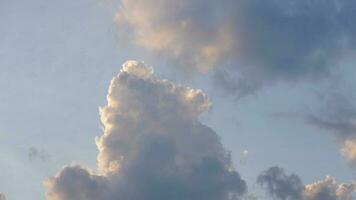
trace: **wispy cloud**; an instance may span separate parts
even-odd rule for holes
[[[43,161],[48,161],[51,157],[51,156],[46,150],[37,148],[38,147],[30,147],[28,150],[28,159],[31,161],[35,161],[39,160],[45,162]]]
[[[356,166],[356,108],[352,102],[351,95],[346,96],[342,94],[336,93],[323,96],[325,98],[322,104],[321,109],[319,113],[307,115],[305,118],[307,123],[317,127],[324,131],[333,135],[341,147],[340,152],[343,156],[349,160],[351,165]]]

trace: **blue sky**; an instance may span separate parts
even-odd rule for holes
[[[152,48],[142,45],[135,46],[121,40],[124,30],[117,26],[114,16],[117,11],[117,2],[95,0],[59,1],[36,0],[30,1],[10,1],[0,0],[0,91],[0,145],[0,190],[10,200],[28,199],[33,200],[45,199],[43,181],[61,170],[64,165],[79,164],[95,170],[98,151],[95,144],[95,138],[103,133],[98,108],[106,104],[107,89],[111,79],[119,73],[122,64],[127,60],[139,60],[153,66],[159,76],[190,87],[202,89],[212,101],[212,108],[200,117],[202,122],[213,129],[222,138],[222,143],[231,153],[233,164],[244,180],[252,187],[259,173],[271,166],[279,166],[299,175],[304,183],[311,183],[330,175],[334,176],[338,182],[348,182],[356,178],[356,173],[347,160],[340,155],[340,146],[335,142],[338,138],[325,129],[321,129],[305,122],[305,115],[317,115],[323,107],[324,94],[335,91],[352,100],[355,83],[353,76],[356,72],[354,68],[355,59],[344,58],[337,61],[331,75],[320,80],[310,80],[284,81],[284,75],[268,76],[261,87],[238,99],[232,91],[220,86],[214,77],[214,73],[199,73],[200,68],[191,63],[195,68],[188,72],[172,67],[180,64],[176,59],[191,59],[185,55],[180,55],[171,59],[170,53],[164,54],[165,49],[158,49],[158,52],[151,53]],[[37,158],[30,161],[28,156],[30,147],[49,155],[46,159]],[[248,150],[248,157],[241,163],[243,150]],[[301,47],[294,52],[308,51],[309,47]],[[255,75],[242,67],[242,74]],[[294,62],[295,65],[307,65],[307,62]],[[260,78],[257,74],[252,80],[254,84]],[[280,62],[266,62],[267,67]],[[250,57],[242,57],[248,64]],[[284,73],[300,73],[292,70]],[[257,53],[251,58],[260,58]],[[233,69],[231,73],[235,74],[237,70]],[[281,53],[277,48],[276,53]]]

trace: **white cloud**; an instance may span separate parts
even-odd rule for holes
[[[356,165],[356,139],[347,139],[344,141],[343,142],[342,146],[341,151],[340,149],[342,155],[346,158],[354,165]]]
[[[215,199],[226,200],[234,198],[239,199],[246,191],[246,185],[237,172],[233,169],[230,158],[221,143],[218,135],[210,128],[202,124],[199,120],[199,115],[209,109],[210,103],[207,97],[202,91],[175,84],[169,81],[160,79],[154,75],[152,68],[143,63],[134,61],[127,61],[118,75],[112,79],[107,96],[108,104],[100,109],[101,120],[104,127],[104,133],[96,140],[99,152],[98,159],[99,174],[95,174],[79,166],[65,167],[58,175],[51,178],[46,181],[48,200],[83,200],[144,199],[185,199],[198,200],[202,199],[211,200]]]
[[[352,182],[348,184],[343,183],[341,184],[336,183],[335,177],[328,176],[323,180],[310,184],[304,185],[298,176],[294,174],[287,175],[283,169],[278,167],[272,167],[263,172],[258,178],[258,182],[267,192],[270,196],[275,198],[279,200],[354,200],[352,195],[356,190],[356,183]]]
[[[245,158],[247,158],[249,154],[249,151],[248,150],[244,150],[242,153],[242,157]]]
[[[309,184],[305,186],[304,195],[304,199],[307,200],[352,200],[352,193],[356,191],[356,183],[353,182],[349,184],[337,184],[335,178],[333,177],[327,176],[325,179],[312,184]]]

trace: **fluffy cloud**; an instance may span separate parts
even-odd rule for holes
[[[89,170],[85,169],[80,166],[68,166],[63,169],[56,177],[52,177],[45,181],[45,185],[49,190],[46,194],[46,198],[49,200],[73,200],[71,199],[80,200],[109,200],[110,192],[108,186],[108,180],[104,177],[93,175]]]
[[[219,1],[205,0],[122,0],[116,16],[116,20],[121,32],[127,30],[129,39],[136,45],[169,58],[185,69],[202,72],[206,72],[217,68],[217,80],[226,88],[234,91],[241,95],[245,95],[263,86],[263,84],[278,80],[298,80],[302,78],[315,78],[324,76],[342,57],[354,52],[356,45],[356,19],[355,14],[356,2],[352,1],[324,0],[311,1],[307,0],[273,0],[269,1],[249,0],[223,0]]]
[[[107,105],[100,109],[101,120],[104,127],[104,134],[95,140],[99,151],[98,160],[98,173],[94,173],[80,166],[67,166],[60,173],[46,181],[48,191],[46,195],[48,200],[83,200],[146,199],[189,199],[193,200],[204,199],[218,200],[239,199],[247,191],[246,184],[232,166],[230,156],[223,147],[218,136],[212,129],[200,123],[199,116],[210,107],[210,103],[207,97],[202,91],[178,85],[168,81],[157,78],[154,74],[152,68],[140,62],[128,61],[123,66],[118,76],[112,79],[107,96]]]
[[[328,176],[323,180],[307,185],[303,185],[299,177],[293,174],[287,175],[284,170],[278,167],[272,167],[261,174],[258,178],[258,183],[264,187],[271,196],[277,199],[282,200],[353,200],[352,192],[356,192],[356,183],[353,182],[349,184],[337,184],[333,177]]]
[[[337,184],[334,177],[327,176],[324,180],[316,182],[316,183],[306,185],[305,188],[304,195],[304,199],[309,200],[352,200],[353,198],[351,193],[356,192],[356,183],[353,182],[349,184]]]
[[[356,166],[356,107],[352,104],[352,100],[340,94],[333,95],[327,96],[324,108],[322,108],[319,114],[310,115],[306,117],[308,123],[317,127],[330,133],[334,136],[341,147],[340,152],[343,156],[349,160],[352,165]]]
[[[356,138],[352,138],[354,139],[347,139],[343,141],[341,150],[341,154],[346,158],[351,161],[351,162],[354,166],[356,163]]]

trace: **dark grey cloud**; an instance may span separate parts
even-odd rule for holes
[[[265,85],[280,81],[309,80],[314,80],[329,74],[335,67],[338,61],[347,56],[354,55],[356,44],[356,2],[339,0],[273,0],[269,1],[253,0],[225,0],[219,1],[207,0],[179,0],[175,1],[161,0],[122,0],[116,19],[120,31],[127,30],[130,41],[137,45],[173,61],[185,69],[202,72],[215,70],[218,82],[227,89],[241,96],[249,94]]]
[[[328,176],[323,180],[310,184],[304,185],[298,176],[294,174],[289,175],[285,173],[284,169],[277,167],[272,167],[261,173],[258,178],[257,181],[267,192],[270,196],[276,199],[281,200],[352,200],[353,198],[352,194],[356,191],[356,183],[352,182],[348,184],[337,184],[335,178]]]
[[[210,102],[202,91],[178,85],[168,81],[157,78],[150,67],[142,63],[134,61],[127,61],[118,76],[112,79],[107,96],[108,103],[100,109],[101,120],[104,128],[104,133],[96,141],[99,152],[98,159],[98,173],[94,173],[80,166],[65,167],[59,174],[46,180],[46,185],[48,190],[46,195],[48,200],[112,200],[116,199],[155,200],[159,199],[216,200],[240,199],[247,191],[247,185],[232,165],[230,156],[223,147],[217,134],[199,121],[199,116],[209,108]]]
[[[264,188],[265,188],[269,195],[276,198],[276,199],[285,200],[301,200],[304,187],[299,177],[293,174],[291,175],[286,175],[286,174],[282,168],[276,167],[272,167],[265,171],[261,174],[258,177],[257,182]]]

